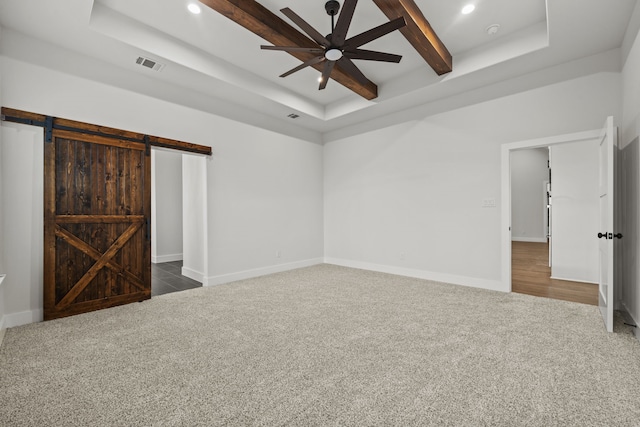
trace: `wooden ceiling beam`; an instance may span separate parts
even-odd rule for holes
[[[404,17],[407,25],[399,30],[438,75],[442,75],[452,71],[452,57],[448,50],[433,29],[417,5],[414,0],[372,0],[390,20],[400,17]]]
[[[285,21],[254,0],[199,0],[200,2],[223,15],[276,46],[318,47],[315,43]],[[366,99],[370,100],[377,97],[377,86],[368,80],[364,85],[337,65],[330,77],[336,81]],[[287,52],[291,55],[304,62],[318,55],[302,52]],[[322,73],[324,64],[318,64],[313,67]]]

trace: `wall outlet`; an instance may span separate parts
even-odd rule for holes
[[[281,256],[281,252],[278,250],[276,250],[275,255],[276,258],[280,258]]]

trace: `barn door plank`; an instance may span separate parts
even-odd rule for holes
[[[150,158],[144,144],[65,131],[53,130],[53,140],[46,151],[45,172],[46,180],[45,205],[49,211],[45,213],[45,320],[150,298],[150,243],[146,235],[150,212]]]
[[[62,228],[56,226],[55,235],[70,245],[86,254],[96,261],[98,261],[103,255],[98,251],[79,238]],[[145,290],[145,285],[139,278],[132,274],[122,266],[111,259],[106,265],[110,270],[128,280],[141,290]]]
[[[129,240],[133,235],[137,231],[140,229],[141,223],[138,222],[131,225],[126,230],[116,241],[91,267],[82,277],[66,294],[58,304],[61,308],[67,306],[82,292],[98,273],[116,254]]]

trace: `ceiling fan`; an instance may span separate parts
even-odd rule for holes
[[[334,68],[338,64],[343,71],[349,74],[359,82],[365,85],[368,80],[352,61],[354,59],[399,63],[403,56],[387,53],[361,49],[361,46],[405,26],[406,24],[404,18],[400,17],[379,26],[347,39],[346,37],[358,0],[345,0],[344,5],[336,23],[335,17],[340,9],[340,3],[335,0],[326,1],[325,7],[326,13],[331,16],[331,34],[324,36],[289,8],[281,9],[281,12],[297,25],[302,30],[316,43],[318,47],[280,46],[262,45],[260,49],[293,52],[304,52],[318,55],[279,76],[285,77],[305,68],[324,62],[319,88],[321,90],[325,88]]]

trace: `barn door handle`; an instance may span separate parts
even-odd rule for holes
[[[599,237],[597,238],[603,238],[603,236],[606,240],[608,238],[607,236],[607,232],[601,233],[600,231],[597,236]]]

